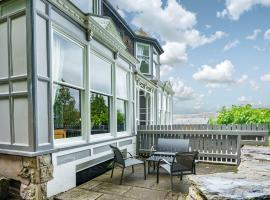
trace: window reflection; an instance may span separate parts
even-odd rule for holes
[[[75,137],[81,136],[81,110],[80,95],[80,91],[75,89],[59,85],[55,85],[54,89],[55,91],[55,98],[53,106],[54,112],[54,137],[55,139],[59,139]]]
[[[141,44],[137,44],[137,57],[140,61],[141,62],[140,67],[141,72],[144,73],[150,73],[149,70],[150,53],[150,49],[148,45]]]
[[[110,98],[107,96],[95,93],[91,93],[91,133],[92,135],[99,134],[108,133],[110,132],[109,127],[110,129]]]
[[[126,105],[127,105],[125,100],[123,100],[117,99],[117,132],[122,132],[126,131]]]
[[[53,55],[52,53],[53,59],[53,78],[55,81],[62,82],[74,85],[79,87],[83,87],[83,53],[84,49],[80,46],[74,42],[57,33],[58,32],[54,32],[53,37]]]

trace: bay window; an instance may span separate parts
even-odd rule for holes
[[[129,76],[128,72],[121,68],[117,67],[116,70],[116,91],[117,103],[116,101],[117,108],[116,106],[117,114],[117,132],[125,132],[127,129],[127,117],[128,97],[128,90]]]
[[[143,73],[149,74],[150,72],[150,46],[146,44],[138,43],[137,46],[137,57],[140,62],[140,71]]]
[[[91,135],[110,133],[110,122],[111,110],[112,88],[112,64],[99,56],[93,52],[91,52],[90,61],[90,82],[91,96],[90,100],[91,112]]]
[[[79,44],[71,39],[56,31],[53,32],[52,57],[52,72],[54,85],[53,86],[53,104],[54,126],[54,139],[60,139],[78,137],[82,136],[81,129],[81,97],[84,90],[83,68],[84,64],[84,47]]]

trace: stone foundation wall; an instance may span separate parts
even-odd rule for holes
[[[40,200],[47,199],[47,182],[53,178],[53,167],[51,157],[51,155],[46,155],[34,157],[28,157],[0,154],[0,178],[0,195],[0,199],[5,199],[5,195],[8,188],[6,187],[9,183],[9,180],[15,180],[20,182],[20,198],[27,200]]]

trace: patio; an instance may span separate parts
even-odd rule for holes
[[[145,199],[152,200],[150,199],[161,200],[165,199],[167,200],[182,199],[179,197],[184,197],[187,195],[190,184],[185,175],[181,181],[176,177],[174,177],[174,188],[171,192],[170,184],[170,180],[169,176],[161,171],[160,182],[159,184],[156,184],[156,172],[147,175],[147,180],[143,179],[143,166],[135,166],[135,172],[133,175],[131,167],[127,168],[125,172],[124,178],[123,185],[119,185],[120,180],[121,172],[120,168],[115,168],[114,175],[112,179],[110,178],[111,172],[110,170],[104,174],[86,183],[64,193],[57,195],[52,199],[59,200],[91,200],[120,199],[124,200],[137,199]],[[225,165],[221,165],[198,163],[197,166],[197,175],[203,175],[217,173],[231,172],[235,172],[238,168],[235,166]]]

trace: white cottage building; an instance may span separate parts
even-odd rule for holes
[[[136,143],[136,125],[163,125],[172,123],[173,101],[173,92],[170,83],[160,81],[160,56],[163,52],[162,48],[157,40],[146,35],[142,30],[136,34],[119,15],[110,4],[108,0],[0,0],[0,174],[16,182],[13,186],[19,187],[23,198],[28,199],[35,194],[38,199],[65,191],[90,178],[94,166],[104,163],[112,158],[110,144],[116,145],[123,150],[135,151]]]

